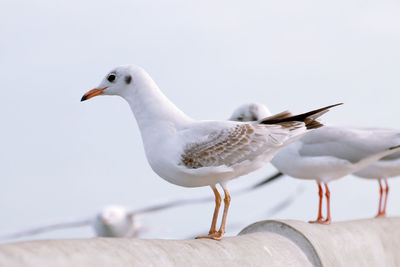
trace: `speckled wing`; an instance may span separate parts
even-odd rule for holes
[[[81,227],[85,226],[90,225],[91,221],[92,221],[93,217],[88,217],[84,218],[67,220],[59,222],[55,222],[50,224],[46,224],[19,231],[11,233],[0,235],[0,241],[7,240],[9,240],[19,238],[36,235],[39,234],[46,232],[52,231],[69,228]]]
[[[303,128],[305,132],[304,122],[287,122],[283,124],[268,125],[254,124],[238,124],[228,128],[213,132],[206,137],[203,141],[187,144],[181,157],[181,165],[191,169],[196,169],[204,167],[216,166],[220,166],[224,165],[229,167],[240,163],[246,160],[252,160],[260,156],[280,147],[298,131],[294,131]]]

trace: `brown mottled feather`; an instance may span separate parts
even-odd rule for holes
[[[296,124],[290,124],[285,122],[278,126],[246,124],[239,124],[233,127],[209,135],[206,141],[190,144],[186,146],[181,157],[181,164],[189,168],[194,169],[204,167],[225,165],[230,166],[234,165],[246,160],[251,160],[263,154],[267,150],[281,145],[283,141],[287,139],[290,131],[300,128],[303,124],[299,122],[295,122]]]

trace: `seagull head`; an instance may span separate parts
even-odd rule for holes
[[[82,96],[81,101],[84,101],[99,95],[116,95],[123,96],[127,94],[132,92],[137,86],[144,83],[149,82],[150,77],[143,69],[138,66],[132,65],[124,65],[115,68],[108,73],[97,87],[89,91]]]
[[[236,110],[235,110],[229,119],[229,120],[238,121],[258,121],[267,117],[271,116],[272,114],[266,106],[262,104],[256,103],[250,103],[239,106]]]
[[[103,223],[107,225],[113,225],[118,224],[126,220],[127,216],[127,212],[125,208],[120,206],[106,206],[98,215]]]
[[[131,231],[133,224],[133,219],[131,215],[127,211],[124,207],[120,206],[110,205],[112,206],[107,206],[103,208],[101,212],[97,215],[93,223],[93,226],[97,236],[110,237],[122,237],[127,235]]]

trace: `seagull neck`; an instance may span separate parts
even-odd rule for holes
[[[178,129],[183,127],[193,119],[189,117],[173,104],[160,90],[153,80],[151,80],[141,84],[139,82],[134,90],[130,90],[128,94],[122,95],[123,98],[128,102],[140,128],[144,130],[150,128],[159,127],[162,125],[168,125],[168,127],[173,127]]]

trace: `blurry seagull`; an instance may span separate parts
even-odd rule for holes
[[[376,217],[386,217],[386,209],[389,190],[389,186],[387,180],[387,178],[395,177],[400,175],[400,152],[397,152],[390,155],[384,157],[365,168],[353,174],[359,177],[370,179],[374,179],[378,180],[379,185],[380,189],[380,194],[378,210]],[[377,128],[365,129],[376,132],[377,132],[381,135],[383,139],[399,141],[400,139],[400,131],[396,130]],[[385,184],[385,190],[382,186],[382,179]]]
[[[384,157],[392,154],[400,150],[400,135],[392,134],[389,139],[387,134],[380,131],[375,131],[349,128],[326,126],[311,132],[299,140],[281,150],[270,162],[281,172],[292,177],[303,179],[312,179],[317,181],[319,192],[319,206],[317,219],[311,223],[329,224],[331,222],[330,203],[330,192],[328,186],[329,182],[360,170],[380,159]],[[232,120],[239,118],[243,121],[261,121],[266,118],[259,116],[247,116],[246,105],[237,108],[243,112],[234,111]],[[323,193],[322,182],[326,188],[327,210],[327,216],[324,221],[322,214],[322,203]],[[258,105],[258,110],[266,109],[258,104],[248,104],[248,109],[255,110],[253,106]]]
[[[97,237],[136,237],[141,231],[141,225],[136,221],[136,216],[140,214],[135,211],[130,211],[126,207],[115,205],[110,205],[104,207],[101,211],[94,215],[80,218],[70,219],[50,223],[37,226],[7,234],[0,235],[0,241],[3,241],[31,236],[47,232],[65,229],[89,226],[91,226]],[[154,206],[147,207],[149,212],[155,208]],[[146,211],[146,208],[138,210],[141,212]]]
[[[101,82],[98,87],[84,94],[81,101],[87,100],[97,95],[116,95],[125,99],[129,104],[135,116],[140,129],[148,162],[154,171],[162,178],[174,184],[186,187],[193,187],[210,186],[214,192],[216,205],[209,234],[197,238],[208,238],[219,240],[225,232],[226,219],[231,198],[227,189],[227,184],[229,180],[242,176],[265,166],[279,150],[301,137],[312,129],[322,126],[316,119],[327,111],[331,106],[295,116],[286,111],[256,124],[228,121],[201,121],[193,120],[176,107],[161,91],[149,75],[142,68],[135,66],[120,66],[109,72]],[[220,228],[216,230],[217,219],[222,199],[217,189],[216,184],[220,184],[225,194],[223,215]]]
[[[92,227],[97,237],[138,237],[149,228],[144,226],[138,222],[137,217],[143,215],[181,206],[212,201],[213,197],[207,197],[201,196],[199,197],[191,197],[172,199],[167,199],[159,200],[145,207],[134,209],[116,205],[110,205],[106,206],[95,215],[81,218],[69,219],[37,226],[7,234],[0,235],[0,241],[15,239],[39,234],[52,231],[73,228],[88,226]],[[275,174],[260,181],[254,184],[237,189],[233,193],[237,195],[250,192],[274,181],[283,174]],[[282,209],[291,203],[287,203],[287,205],[281,207]]]

